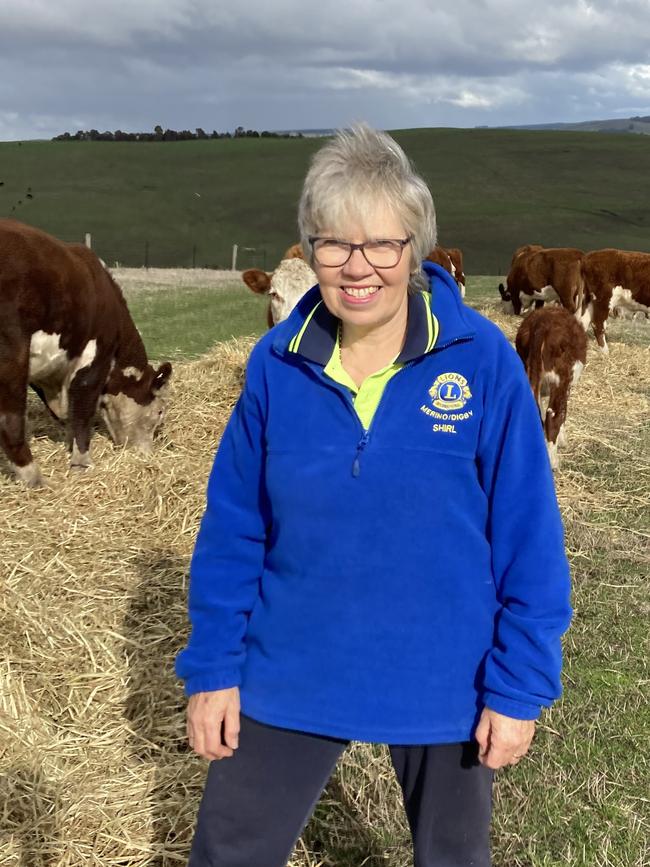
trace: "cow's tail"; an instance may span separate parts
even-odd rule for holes
[[[532,390],[542,418],[542,424],[545,420],[542,416],[542,395],[541,397],[544,367],[543,363],[544,345],[544,337],[533,330],[531,337],[526,367],[529,380]]]

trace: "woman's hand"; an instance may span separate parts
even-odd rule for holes
[[[515,765],[527,752],[534,736],[535,726],[535,720],[521,720],[508,717],[484,707],[475,734],[475,738],[479,745],[479,761],[488,768],[497,769],[507,765]]]
[[[217,760],[232,756],[234,751],[238,746],[238,739],[240,727],[240,699],[238,686],[225,689],[207,692],[200,692],[192,695],[189,700],[187,712],[187,735],[190,746],[196,753],[209,760]]]

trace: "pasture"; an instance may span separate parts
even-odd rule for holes
[[[154,454],[150,458],[113,447],[102,429],[93,438],[94,469],[70,476],[62,434],[34,401],[29,407],[34,449],[49,487],[27,492],[0,474],[0,515],[3,546],[0,629],[5,645],[0,670],[0,867],[173,867],[184,864],[206,766],[185,748],[184,698],[172,670],[173,655],[184,642],[188,560],[202,510],[205,485],[214,450],[237,394],[253,336],[264,329],[265,303],[228,275],[193,286],[177,274],[172,286],[117,273],[151,356],[174,361],[169,415]],[[650,861],[648,668],[650,597],[650,323],[618,320],[610,326],[610,357],[601,357],[590,339],[588,363],[569,404],[568,442],[556,480],[573,574],[575,619],[566,639],[565,698],[542,718],[529,759],[497,775],[494,829],[494,867],[645,867]],[[384,748],[354,745],[346,754],[293,856],[292,867],[409,867],[407,825]],[[496,277],[469,278],[467,301],[491,316],[512,339],[518,321],[499,313]]]
[[[319,139],[243,139],[160,143],[96,142],[0,142],[0,216],[11,216],[39,227],[63,239],[82,241],[85,232],[92,232],[96,252],[109,263],[136,265],[230,267],[233,243],[240,244],[239,267],[272,269],[285,249],[296,240],[296,206],[309,159],[320,143]],[[433,191],[443,245],[462,247],[468,274],[494,274],[506,270],[514,247],[533,242],[548,246],[575,246],[588,251],[608,246],[649,251],[650,203],[643,179],[650,177],[650,148],[646,136],[488,129],[417,129],[396,131],[395,136]]]

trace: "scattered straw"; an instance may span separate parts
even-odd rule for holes
[[[49,486],[39,491],[25,491],[6,476],[0,476],[0,511],[3,551],[0,594],[0,628],[4,649],[0,673],[0,865],[135,867],[185,864],[206,765],[187,751],[184,738],[184,698],[172,670],[173,657],[186,635],[186,577],[188,561],[204,502],[204,490],[212,456],[239,389],[251,340],[237,340],[219,345],[200,360],[176,365],[168,421],[152,458],[115,448],[100,431],[92,438],[93,470],[70,475],[63,435],[34,403],[29,412],[35,454]],[[615,465],[632,450],[639,450],[639,484],[635,496],[641,509],[648,508],[648,454],[641,458],[642,423],[648,418],[648,394],[641,391],[650,381],[650,354],[646,348],[613,343],[608,360],[590,350],[588,365],[571,401],[567,451],[557,481],[562,508],[571,525],[589,533],[629,538],[617,519],[622,494],[607,490],[602,476],[591,471],[591,458]],[[407,826],[384,748],[356,745],[349,751],[296,852],[293,867],[386,863],[398,867],[410,864]],[[355,862],[339,857],[352,837],[360,841]],[[492,315],[512,338],[515,323],[491,311]],[[580,533],[571,531],[569,542],[580,556]],[[595,509],[610,525],[591,528]]]

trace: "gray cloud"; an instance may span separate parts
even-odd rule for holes
[[[549,0],[542,16],[532,0],[443,0],[437,4],[396,0],[358,0],[353,4],[335,0],[311,9],[292,0],[276,1],[271,15],[260,2],[244,2],[226,7],[208,0],[97,0],[92,4],[78,0],[24,0],[19,4],[0,6],[0,138],[46,136],[81,127],[104,129],[149,129],[156,123],[175,127],[231,129],[238,125],[259,128],[334,127],[362,117],[382,127],[526,123],[620,115],[624,106],[638,106],[641,114],[650,102],[650,9],[647,0]]]

